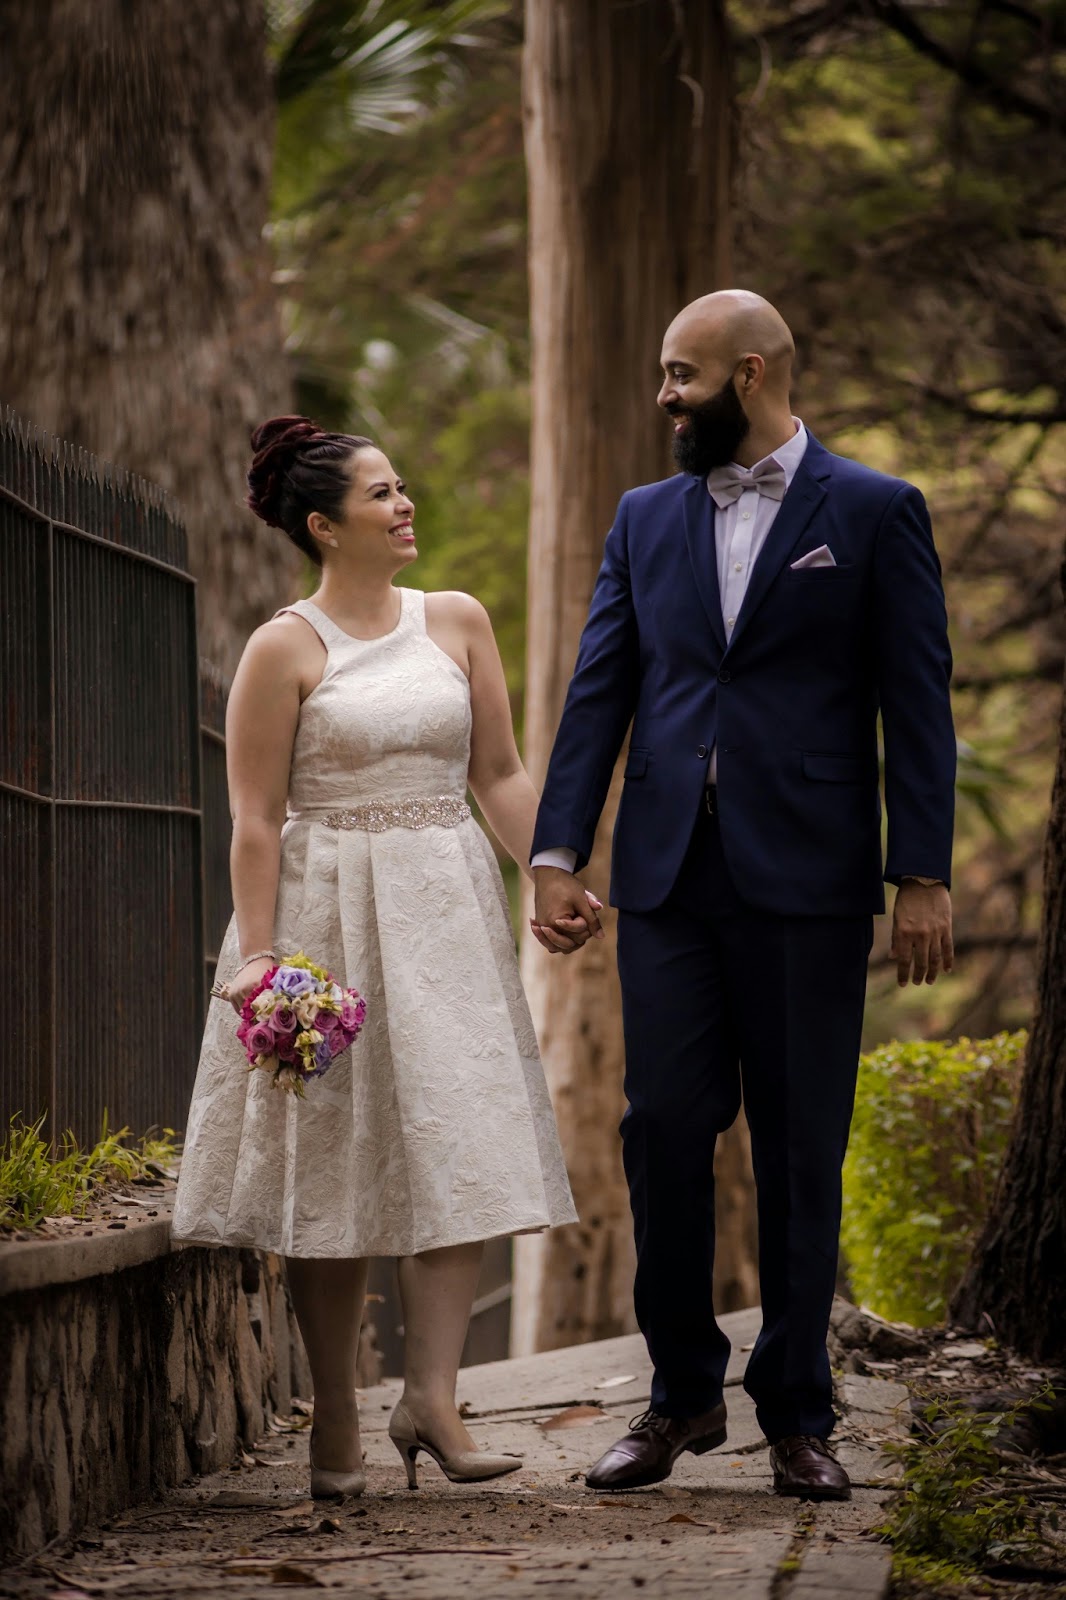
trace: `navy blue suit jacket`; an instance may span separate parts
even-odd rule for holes
[[[613,769],[631,720],[632,730],[614,842],[611,900],[620,909],[643,913],[662,905],[678,877],[707,780],[710,749],[717,743],[718,806],[724,850],[739,895],[752,906],[779,915],[863,916],[884,910],[884,883],[912,874],[950,880],[956,750],[949,696],[951,662],[940,570],[924,500],[917,488],[827,452],[813,437],[757,559],[732,635],[727,643],[719,598],[713,504],[704,480],[682,474],[625,493],[610,532],[549,767],[532,848],[573,847],[579,869],[587,862]],[[888,833],[887,864],[882,864],[877,723],[882,717]],[[824,544],[838,565],[793,572],[789,564]]]

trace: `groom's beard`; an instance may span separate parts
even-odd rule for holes
[[[671,416],[689,418],[689,426],[682,434],[675,434],[672,444],[674,459],[680,471],[704,478],[714,468],[726,465],[735,459],[736,453],[749,431],[750,423],[737,394],[731,377],[714,396],[695,407],[674,406],[666,408]]]

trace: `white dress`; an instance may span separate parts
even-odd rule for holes
[[[273,946],[279,957],[302,951],[366,997],[368,1018],[358,1039],[300,1099],[272,1088],[266,1071],[248,1071],[231,1005],[212,999],[190,1109],[173,1219],[175,1241],[257,1247],[302,1258],[401,1255],[575,1221],[575,1212],[517,961],[505,890],[491,846],[465,804],[471,728],[469,685],[461,668],[428,637],[421,592],[400,588],[401,620],[390,634],[368,641],[346,635],[309,600],[288,607],[313,625],[328,653],[322,681],[303,702],[293,752]],[[230,977],[240,960],[233,921],[220,952],[219,975]]]

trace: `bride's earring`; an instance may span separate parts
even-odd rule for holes
[[[323,541],[333,548],[339,548],[337,538],[331,536]]]

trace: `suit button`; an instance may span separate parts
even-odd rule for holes
[[[718,680],[720,683],[727,684],[731,681],[731,674],[728,669],[724,669],[718,672]]]
[[[697,757],[702,760],[707,756],[708,753],[706,745],[700,744],[697,749]]]

